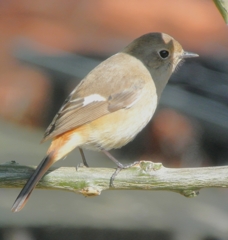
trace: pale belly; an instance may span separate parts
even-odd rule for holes
[[[128,109],[123,109],[108,115],[102,117],[103,124],[98,120],[93,122],[89,124],[90,130],[90,134],[88,143],[82,145],[81,147],[88,149],[99,151],[101,149],[109,150],[115,148],[120,148],[125,145],[129,142],[133,140],[138,133],[145,127],[152,117],[156,109],[157,105],[157,96],[153,96],[147,104],[147,106],[141,103],[139,103],[133,107]],[[105,124],[111,122],[114,124]]]

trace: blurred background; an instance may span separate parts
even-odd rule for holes
[[[113,154],[123,162],[145,159],[163,163],[165,167],[191,167],[227,165],[228,159],[228,28],[212,0],[176,0],[170,1],[140,0],[123,1],[87,0],[43,0],[37,1],[19,0],[0,0],[0,123],[1,163],[14,160],[21,164],[37,165],[45,154],[49,144],[38,145],[43,133],[67,96],[86,74],[103,60],[120,50],[137,37],[148,32],[164,32],[172,36],[180,42],[185,50],[198,53],[201,57],[187,60],[173,75],[163,94],[159,107],[153,119],[134,141]],[[17,239],[25,240],[42,239],[160,239],[165,240],[182,239],[205,240],[228,239],[228,191],[224,189],[203,189],[197,198],[187,199],[171,192],[119,191],[104,192],[98,198],[86,198],[69,192],[36,190],[23,211],[17,214],[10,213],[10,208],[20,189],[0,189],[0,239],[6,240]],[[89,165],[93,167],[116,167],[100,153],[85,152]],[[82,161],[76,149],[65,161],[60,162],[55,166],[75,166]]]

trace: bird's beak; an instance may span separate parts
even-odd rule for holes
[[[181,58],[185,59],[186,58],[199,57],[199,55],[195,53],[189,52],[184,51],[182,55],[181,54]]]

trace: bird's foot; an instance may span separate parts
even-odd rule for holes
[[[84,163],[81,163],[77,164],[75,168],[76,168],[76,172],[77,170],[78,172],[79,168],[87,168],[89,167],[84,164]]]
[[[114,187],[113,181],[114,183],[115,178],[122,169],[127,169],[139,163],[140,163],[140,161],[137,161],[133,162],[134,163],[124,165],[119,162],[118,166],[116,170],[113,174],[110,179],[110,187]]]

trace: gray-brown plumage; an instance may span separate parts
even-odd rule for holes
[[[76,147],[85,148],[104,152],[108,156],[117,164],[120,169],[125,167],[111,156],[107,151],[114,148],[119,148],[131,141],[146,125],[152,117],[156,108],[162,92],[172,73],[180,61],[184,58],[198,56],[195,54],[189,53],[184,51],[179,43],[167,34],[161,33],[149,33],[136,39],[120,52],[107,59],[91,71],[81,82],[70,95],[64,103],[62,107],[55,117],[45,133],[43,141],[52,139],[52,143],[48,150],[47,155],[37,168],[20,193],[13,206],[12,211],[16,212],[21,210],[24,206],[33,189],[44,174],[52,164],[65,156]]]

